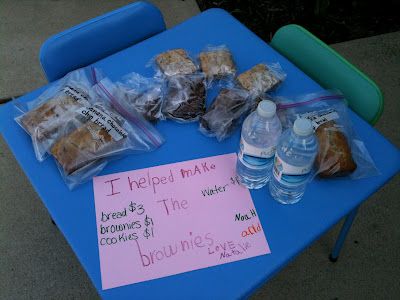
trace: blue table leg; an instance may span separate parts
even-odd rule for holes
[[[358,206],[350,212],[347,216],[345,221],[342,227],[336,242],[332,251],[329,257],[330,261],[335,262],[336,262],[338,258],[343,245],[345,240],[348,233],[357,214],[359,206]]]

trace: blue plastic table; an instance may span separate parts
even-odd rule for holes
[[[365,143],[381,173],[378,177],[354,181],[344,179],[328,180],[315,180],[310,184],[302,201],[295,205],[284,206],[271,199],[266,188],[250,191],[273,254],[232,263],[103,291],[101,283],[92,183],[87,183],[73,191],[68,190],[58,173],[55,163],[50,158],[42,163],[36,162],[30,139],[13,120],[15,113],[12,102],[0,107],[1,132],[12,151],[53,218],[76,254],[101,296],[110,299],[134,298],[139,299],[155,298],[166,299],[227,299],[247,296],[264,283],[341,218],[367,198],[400,170],[400,152],[373,128],[355,114],[350,114],[356,130]],[[286,80],[277,93],[281,95],[290,95],[320,90],[319,86],[235,19],[222,10],[212,9],[180,25],[95,63],[100,68],[113,80],[125,74],[134,71],[150,77],[154,71],[144,66],[156,54],[172,48],[182,47],[196,55],[208,44],[218,45],[225,44],[231,49],[240,72],[260,62],[279,62],[288,75]],[[178,124],[167,120],[157,125],[167,142],[155,152],[127,157],[109,164],[102,174],[106,174],[233,152],[237,150],[239,139],[239,130],[229,139],[221,143],[200,134],[197,128],[199,124]],[[40,94],[44,87],[22,97],[23,102],[31,100]],[[208,95],[208,101],[215,95],[214,91]]]

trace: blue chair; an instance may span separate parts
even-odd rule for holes
[[[55,35],[46,40],[42,46],[40,52],[40,62],[44,72],[49,82],[54,81],[62,77],[71,71],[88,65],[119,51],[135,44],[161,32],[166,29],[164,20],[162,15],[158,8],[147,2],[139,1],[123,7],[101,16],[95,18],[66,30]]]

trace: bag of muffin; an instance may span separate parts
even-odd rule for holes
[[[298,96],[291,99],[281,98],[276,98],[278,115],[284,128],[288,128],[293,126],[294,121],[298,118],[307,118],[312,122],[317,139],[318,137],[319,148],[315,163],[317,171],[315,172],[322,178],[326,178],[347,176],[352,179],[356,179],[379,175],[379,172],[365,146],[354,130],[348,112],[348,108],[345,97],[338,91],[326,91]]]
[[[50,149],[50,153],[54,157],[61,174],[67,185],[71,189],[89,180],[100,172],[110,160],[129,154],[134,154],[152,151],[161,146],[164,141],[160,133],[135,110],[126,110],[125,107],[120,105],[120,101],[115,98],[103,84],[109,81],[108,79],[103,79],[93,86],[92,95],[94,102],[89,105],[77,109],[74,121],[70,121],[66,127],[66,134],[55,142]]]
[[[100,71],[92,67],[85,67],[71,72],[55,83],[50,85],[50,87],[37,98],[29,103],[17,103],[16,107],[18,111],[18,115],[15,120],[31,137],[36,157],[39,161],[43,161],[46,157],[49,149],[59,138],[66,134],[65,125],[67,123],[77,115],[76,111],[80,108],[90,106],[92,102],[91,93],[91,88],[102,76]]]
[[[247,91],[234,87],[226,86],[221,88],[209,107],[207,109],[204,115],[200,117],[199,128],[201,132],[207,136],[216,137],[218,141],[222,141],[228,137],[237,129],[252,106],[252,102]]]
[[[144,117],[147,121],[154,122],[165,119],[165,118],[161,110],[162,106],[165,81],[158,78],[146,78],[137,73],[133,72],[123,77],[121,82],[112,83],[108,78],[101,81],[103,86],[126,111],[135,110]]]

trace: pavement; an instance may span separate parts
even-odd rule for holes
[[[400,203],[399,198],[400,176],[397,175],[362,206],[350,232],[338,262],[332,264],[327,258],[340,228],[339,224],[326,233],[251,297],[255,300],[262,299],[397,299],[400,294],[400,225]],[[0,139],[0,299],[98,299],[97,293],[79,262],[57,227],[52,225],[46,209],[15,160],[2,138]],[[0,5],[0,54],[0,99],[25,93],[46,83],[38,62],[39,47],[47,37],[76,24],[131,2],[118,0],[112,1],[23,1],[1,0]],[[372,78],[381,88],[385,97],[385,107],[383,116],[375,127],[394,144],[400,148],[399,122],[400,110],[400,78],[400,32],[396,32],[332,45],[336,50]],[[161,0],[153,2],[163,11],[168,28],[200,12],[195,1]]]

